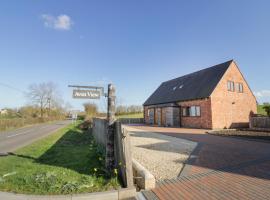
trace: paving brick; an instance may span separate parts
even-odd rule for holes
[[[270,143],[260,142],[257,141],[222,137],[205,134],[205,132],[194,129],[184,129],[153,127],[146,127],[149,131],[190,140],[198,143],[200,147],[197,152],[195,150],[195,159],[188,163],[183,171],[185,175],[179,178],[171,180],[167,180],[158,185],[152,192],[160,199],[198,199],[202,200],[219,199],[253,199],[259,200],[270,199]],[[145,127],[135,127],[140,128],[145,129]]]

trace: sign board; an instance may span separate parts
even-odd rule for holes
[[[84,99],[100,99],[100,91],[96,90],[82,90],[74,89],[73,92],[73,98]]]

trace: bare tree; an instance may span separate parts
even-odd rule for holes
[[[60,106],[61,102],[57,88],[56,84],[52,83],[53,82],[49,82],[47,83],[33,84],[29,86],[29,90],[26,94],[27,97],[33,104],[38,106],[40,110],[40,116],[43,118],[45,112],[48,110],[48,114],[50,112],[52,108],[55,108]]]
[[[98,110],[98,108],[96,104],[92,103],[85,103],[83,104],[85,111],[86,115],[89,115],[87,116],[92,117],[97,114]]]
[[[130,114],[139,113],[143,112],[143,107],[138,105],[133,105],[127,106],[123,105],[119,105],[118,107],[117,105],[116,112],[117,115],[126,114]]]

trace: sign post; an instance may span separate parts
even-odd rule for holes
[[[114,133],[115,127],[114,129],[115,115],[115,87],[111,84],[109,84],[108,87],[108,101],[107,112],[108,130],[107,136],[106,155],[106,167],[109,172],[110,172],[113,170],[114,166]]]
[[[102,87],[90,86],[86,86],[70,85],[67,87],[71,87],[78,88],[73,90],[73,98],[80,99],[100,99],[102,95],[103,96],[107,97],[108,104],[107,105],[107,134],[106,155],[106,167],[109,173],[111,173],[115,166],[114,165],[114,133],[115,127],[114,129],[115,116],[115,112],[116,108],[115,101],[116,98],[115,93],[115,88],[113,84],[109,84],[108,87],[108,92],[106,95],[104,92],[104,88]]]

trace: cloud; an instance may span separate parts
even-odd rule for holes
[[[254,95],[259,98],[270,97],[270,90],[263,90],[255,92],[254,91]]]
[[[68,15],[60,15],[55,17],[55,16],[48,14],[44,14],[41,16],[44,22],[44,26],[50,28],[52,28],[58,30],[70,30],[74,23]]]

